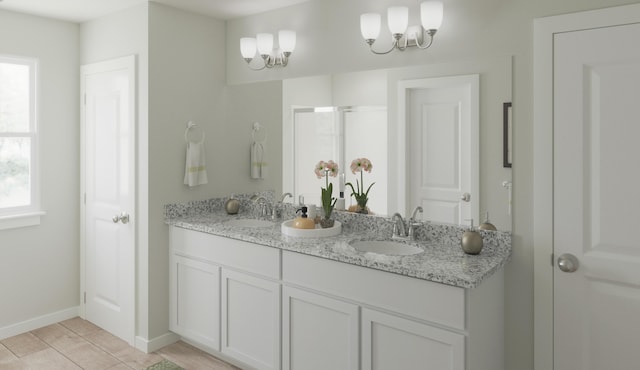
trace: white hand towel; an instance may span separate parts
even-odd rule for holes
[[[204,142],[201,142],[196,143],[190,142],[187,144],[186,161],[184,183],[191,187],[208,183],[206,168],[205,157]]]
[[[250,154],[250,177],[253,179],[262,179],[266,178],[267,172],[267,164],[265,160],[265,151],[263,143],[259,142],[255,142],[251,145]]]

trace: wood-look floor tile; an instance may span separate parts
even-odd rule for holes
[[[122,363],[120,363],[108,369],[109,370],[132,370],[132,368]]]
[[[234,366],[216,358],[186,343],[180,341],[163,348],[156,352],[162,356],[187,370],[198,370],[202,369],[217,370],[241,370]]]
[[[85,370],[103,370],[112,367],[120,362],[120,361],[81,337],[78,336],[74,337],[62,337],[51,343],[51,346]]]
[[[71,319],[63,321],[60,324],[81,336],[84,336],[90,334],[99,330],[101,330],[101,328],[90,322],[83,319],[79,317],[76,317]]]
[[[153,353],[147,354],[129,345],[123,340],[101,329],[100,331],[90,334],[84,337],[88,341],[99,347],[108,353],[117,358],[128,366],[135,369],[144,369],[162,360],[162,357]]]
[[[65,336],[69,337],[78,335],[64,326],[58,323],[50,325],[32,331],[32,333],[43,341],[49,344],[60,338]]]
[[[19,369],[18,365],[20,361],[17,356],[16,356],[8,349],[4,345],[0,344],[0,369]]]
[[[0,342],[1,343],[14,354],[18,357],[22,357],[32,353],[40,351],[48,348],[48,345],[31,333],[29,332],[23,334],[8,338]]]
[[[20,360],[25,369],[36,370],[72,370],[83,369],[77,365],[54,349],[52,348],[46,348],[48,349],[33,353],[22,358]]]

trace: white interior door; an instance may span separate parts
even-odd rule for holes
[[[82,236],[83,259],[84,317],[89,321],[133,344],[135,331],[135,164],[135,57],[131,56],[114,60],[83,66],[81,72],[83,101],[82,108],[82,187],[84,198]]]
[[[479,156],[479,108],[479,75],[470,75],[419,80],[404,88],[400,95],[406,98],[407,145],[408,149],[406,182],[408,191],[407,210],[419,205],[424,209],[423,218],[430,221],[454,224],[468,224],[468,219],[479,220],[479,180],[478,176]]]
[[[553,242],[556,261],[554,271],[554,368],[559,370],[620,369],[637,369],[640,362],[640,242],[635,233],[640,223],[639,161],[640,113],[640,23],[555,34],[554,40],[554,198],[554,233]]]

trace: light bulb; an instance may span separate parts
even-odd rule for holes
[[[282,52],[287,52],[291,53],[295,49],[296,43],[296,35],[295,31],[287,30],[280,30],[278,36],[279,42],[279,46]]]
[[[361,15],[360,21],[361,31],[362,35],[365,40],[375,40],[379,36],[380,30],[381,19],[381,15],[376,13],[366,13]]]
[[[422,25],[425,30],[436,30],[440,28],[443,20],[443,3],[439,1],[426,1],[421,4],[421,21]]]
[[[255,56],[257,48],[256,42],[256,38],[245,37],[240,39],[240,47],[243,58],[247,59],[251,59]]]
[[[389,29],[392,34],[404,34],[407,28],[408,24],[408,7],[389,7],[388,10],[388,25]]]
[[[261,56],[270,55],[273,49],[273,34],[265,33],[259,33],[256,38],[257,42],[257,47],[258,51]]]

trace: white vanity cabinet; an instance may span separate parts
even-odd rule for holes
[[[280,370],[280,284],[232,270],[222,269],[222,353],[259,369]]]
[[[170,233],[171,242],[170,297],[170,329],[205,350],[223,355],[256,369],[277,370],[281,369],[280,306],[280,250],[232,239],[171,226]]]
[[[324,370],[328,369],[343,370],[359,370],[359,309],[358,305],[284,285],[283,290],[283,330],[283,370]]]
[[[466,289],[350,264],[171,226],[171,330],[215,355],[234,362],[244,369],[293,370],[411,370],[415,369],[460,370],[503,370],[504,327],[503,322],[503,271],[497,271],[474,289]]]
[[[192,339],[213,350],[220,351],[220,267],[215,265],[177,255],[171,255],[171,261],[170,274],[171,278],[170,285],[170,330],[184,337]]]

